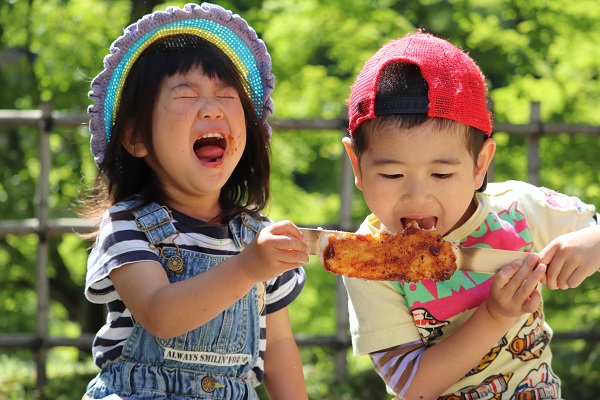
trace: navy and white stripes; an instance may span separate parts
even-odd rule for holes
[[[121,300],[110,279],[109,274],[112,270],[132,262],[149,261],[159,262],[159,251],[150,247],[144,233],[138,230],[132,212],[125,212],[122,206],[117,205],[106,212],[102,221],[98,238],[88,260],[88,269],[86,279],[85,295],[91,302],[107,304],[108,313],[106,323],[98,332],[93,343],[93,353],[96,365],[102,368],[115,361],[121,354],[123,346],[133,329],[135,322],[134,318]],[[227,226],[213,226],[173,210],[173,224],[180,233],[176,244],[182,249],[222,256],[233,256],[244,250],[235,244]],[[264,354],[267,339],[266,314],[275,312],[289,305],[299,294],[304,284],[305,275],[302,268],[287,271],[276,278],[266,282],[265,306],[259,318],[260,333],[259,346],[259,357],[249,377],[255,384],[261,383],[264,375]],[[265,225],[271,224],[270,220],[264,220]]]

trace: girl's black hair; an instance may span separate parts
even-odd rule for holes
[[[218,78],[236,89],[240,97],[245,116],[247,134],[246,145],[240,161],[222,190],[220,197],[222,212],[213,223],[225,223],[240,212],[258,212],[265,208],[269,198],[270,152],[268,137],[249,97],[244,89],[247,85],[228,56],[210,42],[194,35],[177,35],[160,39],[145,50],[131,68],[124,85],[110,143],[107,146],[106,154],[94,183],[93,194],[100,195],[104,192],[105,199],[96,199],[95,213],[99,214],[109,206],[139,194],[146,203],[154,201],[160,202],[165,200],[166,195],[154,173],[144,160],[130,155],[121,144],[130,129],[144,144],[151,155],[155,150],[152,146],[152,126],[154,106],[163,80],[178,73],[185,73],[196,67],[201,67],[204,73],[211,78]],[[105,179],[100,171],[105,171]]]
[[[352,136],[352,140],[357,158],[368,148],[370,138],[391,125],[401,129],[409,129],[421,125],[431,119],[436,129],[456,129],[458,122],[443,118],[431,118],[424,114],[396,114],[382,116],[366,121],[359,125]],[[378,82],[377,97],[405,96],[428,96],[428,86],[418,66],[414,64],[397,62],[391,62],[382,69]],[[481,131],[472,127],[466,127],[466,144],[475,161],[487,136]]]

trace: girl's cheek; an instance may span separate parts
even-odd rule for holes
[[[227,148],[226,154],[230,155],[234,154],[242,150],[241,138],[238,136],[234,136],[236,137],[233,137],[230,144]]]

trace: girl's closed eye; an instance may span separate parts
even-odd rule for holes
[[[231,87],[227,87],[217,91],[216,96],[217,98],[224,99],[238,99],[239,95],[235,89],[235,88]]]
[[[187,85],[178,85],[173,89],[174,97],[177,98],[194,98],[198,97],[198,93],[189,86]]]

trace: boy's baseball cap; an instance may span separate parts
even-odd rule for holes
[[[349,124],[348,132],[351,136],[358,126],[363,122],[381,115],[409,113],[425,114],[429,117],[438,117],[457,121],[480,130],[489,136],[492,132],[491,115],[487,108],[485,77],[475,62],[464,52],[447,41],[427,33],[417,32],[389,42],[379,49],[366,63],[353,84],[348,102]],[[428,86],[428,98],[402,97],[394,97],[382,99],[376,99],[378,83],[382,70],[390,62],[410,63],[418,66]]]

